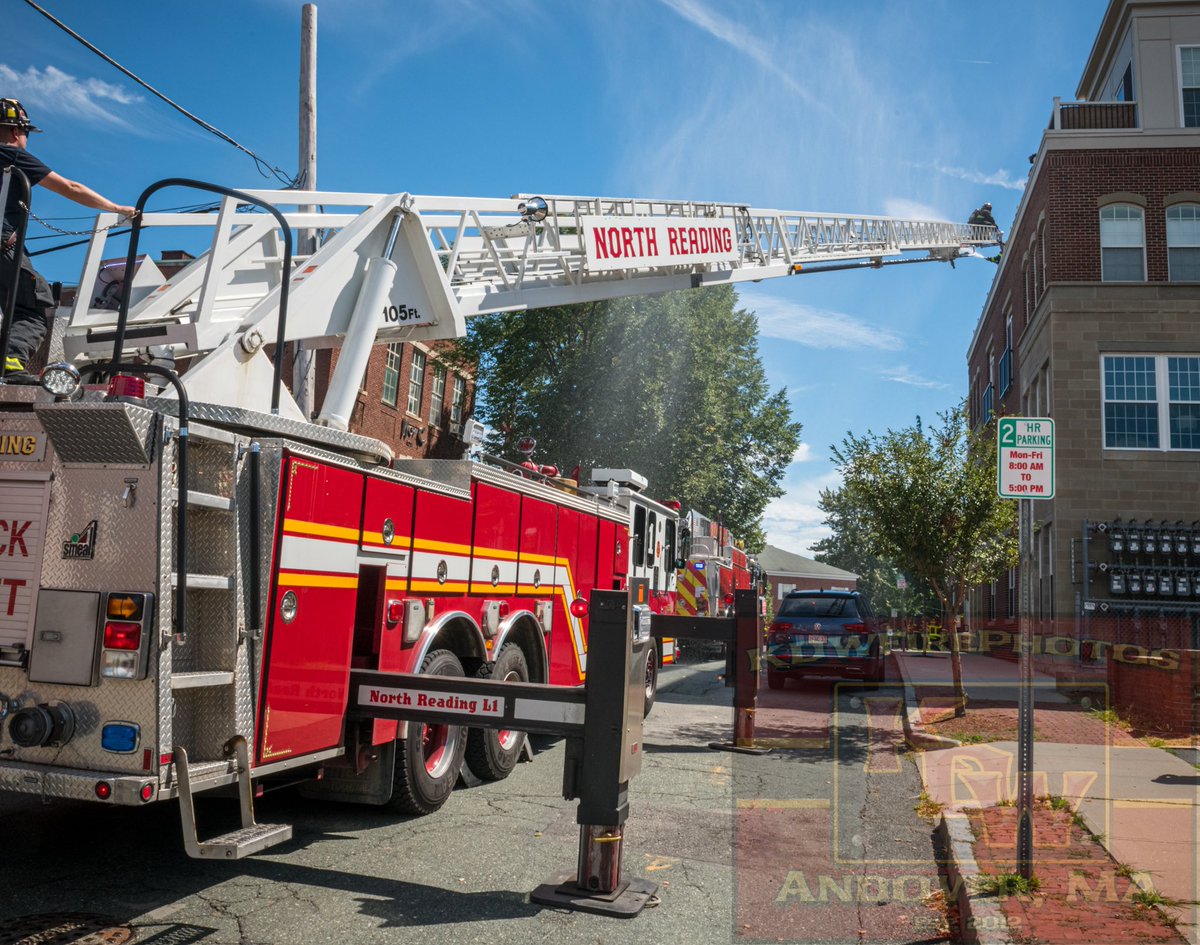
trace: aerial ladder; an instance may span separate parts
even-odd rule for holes
[[[817,271],[956,259],[999,241],[995,227],[864,215],[764,210],[733,203],[569,196],[515,196],[505,199],[296,191],[237,191],[173,179],[148,188],[139,203],[169,184],[194,185],[221,195],[215,212],[143,212],[131,239],[126,264],[119,269],[129,317],[101,304],[93,288],[105,284],[108,234],[116,215],[99,214],[63,339],[64,357],[77,365],[138,358],[188,364],[182,382],[197,401],[260,412],[268,401],[273,415],[308,422],[280,382],[267,352],[268,345],[300,340],[311,346],[340,346],[341,352],[318,424],[345,431],[372,344],[463,337],[471,316],[726,284],[736,284]],[[208,250],[165,281],[139,276],[138,233],[160,231],[201,227],[212,231]],[[323,233],[322,245],[311,256],[291,255],[289,233],[300,230]]]

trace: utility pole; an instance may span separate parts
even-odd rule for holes
[[[298,172],[300,190],[313,191],[317,186],[316,137],[316,121],[317,9],[314,3],[306,3],[302,9],[299,102],[299,151]],[[315,412],[315,351],[297,340],[294,345],[293,386],[294,398],[306,418],[311,418]],[[317,249],[317,233],[313,230],[303,230],[298,235],[296,250],[297,255],[310,256]],[[314,207],[300,207],[302,212],[311,212]]]

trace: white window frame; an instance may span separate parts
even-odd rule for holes
[[[1194,44],[1178,44],[1176,48],[1176,78],[1179,127],[1183,128],[1196,126],[1189,126],[1185,124],[1185,119],[1183,98],[1184,90],[1183,77],[1182,54],[1185,49],[1193,49],[1200,50],[1200,45]]]
[[[1100,242],[1101,282],[1117,284],[1139,284],[1144,283],[1148,280],[1146,237],[1146,209],[1134,203],[1118,201],[1099,207],[1098,221],[1100,229]],[[1142,273],[1140,279],[1109,279],[1105,277],[1104,268],[1104,248],[1123,249],[1133,249],[1133,246],[1116,246],[1106,247],[1103,236],[1103,216],[1104,212],[1118,207],[1132,209],[1141,214],[1141,255]]]
[[[1170,239],[1170,217],[1171,211],[1187,207],[1192,208],[1200,218],[1200,204],[1190,201],[1180,201],[1165,208],[1164,215],[1164,220],[1167,236],[1168,281],[1176,281],[1171,270],[1170,258],[1172,249],[1196,249],[1200,252],[1200,242],[1194,243],[1173,244]],[[1178,280],[1182,282],[1195,282],[1200,280]]]
[[[399,376],[401,360],[401,343],[393,343],[388,345],[385,357],[382,392],[382,399],[385,404],[395,407],[398,402]]]
[[[413,347],[410,365],[410,375],[408,387],[406,407],[407,411],[411,415],[419,417],[423,391],[426,363],[426,353],[420,349]]]
[[[466,379],[455,373],[453,377],[450,422],[450,429],[452,433],[459,434],[462,430],[466,396]]]
[[[1103,353],[1100,357],[1099,368],[1101,409],[1100,414],[1100,438],[1103,449],[1116,452],[1145,452],[1200,453],[1200,447],[1171,447],[1170,406],[1174,403],[1195,403],[1191,401],[1172,402],[1170,398],[1169,358],[1200,358],[1200,353],[1190,352],[1177,352],[1159,353],[1114,351]],[[1107,442],[1106,426],[1105,359],[1118,357],[1152,358],[1154,363],[1156,417],[1158,424],[1158,446],[1110,446]],[[1114,401],[1114,403],[1139,403],[1142,401]]]
[[[441,427],[443,420],[447,372],[446,365],[435,362],[434,367],[429,419],[431,425]]]

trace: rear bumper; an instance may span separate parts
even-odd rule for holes
[[[0,761],[0,791],[41,796],[48,800],[70,800],[91,801],[111,805],[140,806],[158,799],[160,793],[157,775],[149,773],[136,775],[120,774],[98,770],[72,769],[50,766],[37,766],[11,761]],[[110,796],[102,800],[96,796],[96,784],[102,781],[108,783],[112,789]],[[141,790],[148,784],[154,788],[148,802],[141,799]]]
[[[834,656],[792,656],[785,653],[769,652],[766,660],[768,673],[796,676],[814,676],[869,679],[877,677],[883,670],[883,657],[864,656],[860,657]]]

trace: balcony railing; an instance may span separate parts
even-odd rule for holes
[[[1011,386],[1012,378],[1012,348],[1006,348],[1001,357],[999,363],[999,374],[998,378],[999,396],[1003,398]]]
[[[1082,130],[1135,129],[1139,127],[1136,102],[1063,102],[1056,96],[1049,126],[1049,130]]]

